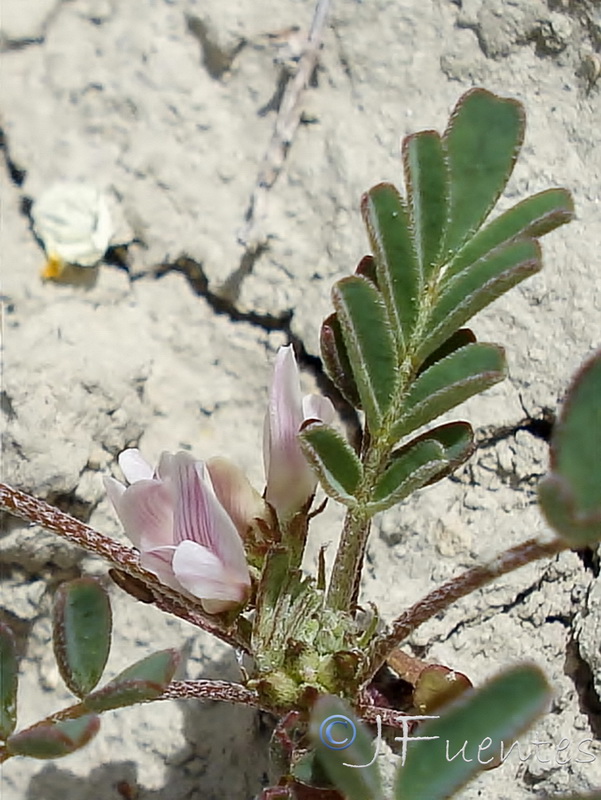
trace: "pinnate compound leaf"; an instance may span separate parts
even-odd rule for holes
[[[14,730],[16,723],[18,679],[18,662],[15,638],[13,633],[9,626],[4,623],[0,622],[0,739],[6,740]]]
[[[111,641],[112,616],[109,598],[105,590],[95,578],[83,577],[60,585],[55,595],[53,613],[53,642],[55,657],[62,677],[69,689],[80,698],[86,695],[96,686],[102,675],[109,653]]]
[[[448,217],[448,202],[449,184],[448,169],[440,135],[435,131],[424,131],[404,138],[402,149],[408,200],[418,259],[424,283],[429,279],[439,262],[442,244]]]
[[[418,359],[423,360],[444,342],[462,325],[478,312],[505,292],[526,278],[540,270],[542,265],[540,247],[537,241],[530,239],[518,239],[495,250],[456,276],[443,290],[431,312],[424,337],[418,348]]]
[[[388,509],[431,481],[434,477],[448,466],[444,449],[440,443],[432,439],[425,439],[393,455],[391,462],[379,479],[376,485],[370,502],[367,507],[369,513],[373,514]]]
[[[313,708],[310,724],[309,735],[325,773],[336,787],[342,792],[347,800],[385,800],[372,737],[366,728],[355,716],[347,704],[337,696],[321,696]]]
[[[447,256],[456,252],[470,235],[478,229],[493,207],[504,188],[512,171],[523,140],[525,125],[525,114],[522,106],[518,101],[499,97],[483,89],[474,89],[463,95],[453,111],[443,139],[448,160],[450,176],[449,219],[444,246]]]
[[[503,213],[478,232],[474,237],[468,240],[448,266],[443,277],[443,283],[446,283],[456,275],[498,247],[518,237],[527,238],[535,238],[541,236],[570,221],[574,215],[574,207],[572,197],[566,189],[554,188],[539,193],[527,198]]]
[[[393,325],[395,334],[406,348],[417,320],[422,289],[422,279],[412,234],[408,210],[398,191],[392,184],[382,183],[372,188],[363,196],[361,207],[375,259],[378,286],[384,298],[390,320]]]
[[[378,291],[367,278],[352,276],[335,283],[332,293],[334,303],[358,390],[370,429],[376,431],[390,405],[396,387],[396,358],[394,344],[384,305]]]
[[[39,759],[53,759],[68,755],[85,746],[98,732],[100,725],[100,718],[94,714],[88,714],[78,718],[52,722],[45,722],[39,723],[10,737],[7,742],[8,752],[12,755],[27,756]]]
[[[354,377],[353,372],[344,341],[341,328],[336,313],[329,315],[322,324],[320,335],[320,348],[323,361],[327,374],[349,403],[356,408],[361,408],[361,402]]]
[[[574,547],[592,545],[601,539],[601,350],[585,363],[576,375],[568,391],[561,415],[554,428],[551,443],[551,473],[539,484],[539,500],[548,522],[560,535]]]
[[[180,657],[178,651],[170,648],[153,654],[137,662],[122,672],[107,685],[84,698],[84,706],[92,711],[101,712],[150,700],[160,696],[171,681],[179,663]]]
[[[352,448],[339,432],[321,422],[312,422],[303,428],[299,436],[301,447],[305,456],[316,472],[324,489],[329,496],[342,503],[349,505],[355,505],[354,495],[363,473],[362,464]]]
[[[463,402],[475,394],[483,391],[504,378],[506,366],[503,348],[488,343],[475,343],[466,346],[437,362],[419,376],[411,387],[405,399],[400,417],[394,426],[393,433],[396,439],[422,426]]]
[[[399,766],[395,782],[395,800],[412,800],[419,798],[438,800],[448,798],[498,756],[502,743],[515,739],[543,713],[551,697],[551,693],[543,674],[538,668],[530,665],[520,665],[497,676],[477,690],[465,692],[455,703],[441,711],[441,718],[425,722],[416,732],[416,736],[437,738],[408,743],[406,764]],[[464,757],[460,752],[465,744]]]

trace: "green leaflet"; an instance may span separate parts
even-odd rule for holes
[[[430,481],[448,466],[444,448],[440,443],[432,439],[425,439],[416,443],[412,443],[407,449],[393,456],[390,464],[381,476],[374,489],[371,502],[367,506],[370,515],[386,510],[399,502]]]
[[[344,341],[341,326],[335,313],[329,316],[322,324],[320,335],[320,349],[326,372],[334,384],[348,401],[356,408],[361,408],[361,402],[355,381],[353,376],[353,372]]]
[[[450,178],[449,209],[449,219],[444,246],[446,256],[454,254],[470,235],[478,229],[493,207],[504,188],[511,173],[523,140],[525,125],[525,117],[522,105],[517,100],[501,98],[483,89],[475,89],[464,94],[455,107],[443,137],[443,144],[447,154]]]
[[[13,755],[27,756],[40,759],[52,759],[65,756],[85,746],[98,732],[100,725],[100,718],[93,714],[89,714],[75,719],[71,719],[55,722],[46,722],[35,725],[10,737],[7,742],[8,752]]]
[[[350,800],[384,800],[384,795],[372,738],[368,730],[355,716],[347,704],[339,697],[328,695],[320,697],[313,707],[310,724],[309,735],[316,752],[319,761],[330,780]]]
[[[53,613],[53,642],[55,657],[62,677],[69,689],[80,698],[86,695],[96,686],[102,675],[108,656],[111,642],[112,616],[109,598],[105,590],[95,578],[83,577],[60,585],[55,595]]]
[[[375,488],[369,508],[371,513],[376,513],[394,505],[421,487],[429,485],[442,479],[453,471],[470,456],[473,450],[473,430],[467,422],[453,422],[432,429],[404,445],[392,453],[390,462]]]
[[[0,740],[6,740],[15,728],[16,722],[18,680],[18,663],[15,638],[11,629],[4,623],[0,622]]]
[[[437,349],[432,352],[420,366],[416,376],[418,376],[427,370],[432,365],[459,349],[477,341],[476,337],[472,330],[468,328],[461,328],[454,333],[440,345]]]
[[[447,283],[456,275],[498,247],[518,237],[533,238],[541,236],[551,231],[560,225],[569,222],[574,216],[574,207],[572,197],[566,189],[556,188],[544,191],[525,199],[502,214],[482,229],[462,247],[446,268],[443,277],[443,284]]]
[[[429,485],[442,479],[452,473],[472,455],[474,448],[474,436],[472,427],[469,423],[462,421],[456,421],[430,429],[404,447],[423,440],[433,440],[439,443],[443,447],[446,465],[441,472],[434,475],[425,485]]]
[[[450,797],[462,786],[494,760],[504,742],[512,742],[542,714],[551,697],[551,691],[541,671],[536,666],[520,665],[497,676],[475,691],[468,690],[452,705],[441,710],[439,719],[427,720],[419,729],[418,736],[435,738],[412,742],[407,745],[407,761],[398,768],[395,784],[395,800],[443,800]],[[459,753],[465,744],[465,757]]]
[[[107,685],[84,698],[84,705],[92,711],[101,712],[146,701],[160,696],[172,679],[179,662],[179,653],[171,648],[153,654],[137,662],[122,672]]]
[[[397,370],[394,344],[384,305],[378,291],[369,280],[363,277],[353,276],[337,282],[332,291],[333,301],[341,327],[349,358],[351,362],[358,390],[370,430],[376,431],[390,405],[395,390]]]
[[[477,343],[467,345],[434,364],[417,378],[411,387],[405,399],[400,417],[393,428],[393,435],[396,440],[427,423],[476,394],[495,384],[505,377],[505,360],[503,347],[484,343]]]
[[[447,165],[440,135],[435,131],[424,131],[405,138],[403,142],[403,158],[408,199],[415,245],[422,276],[422,282],[425,284],[438,266],[448,217],[448,202],[449,186]]]
[[[303,453],[316,472],[326,493],[337,501],[347,505],[356,505],[354,495],[363,474],[363,467],[357,456],[343,436],[334,429],[320,422],[313,422],[306,426],[300,434],[299,439]]]
[[[536,240],[526,239],[517,239],[493,251],[461,272],[446,286],[432,309],[424,331],[424,336],[417,348],[417,359],[418,363],[424,360],[462,325],[491,302],[521,281],[540,270],[542,266],[540,248]]]
[[[592,545],[601,539],[601,350],[585,363],[576,375],[568,391],[560,419],[555,426],[551,442],[551,473],[539,484],[539,500],[548,522],[560,535],[574,546]]]
[[[418,315],[422,289],[422,277],[415,249],[409,216],[406,205],[393,185],[386,183],[382,183],[372,188],[362,198],[361,208],[374,254],[376,265],[378,286],[384,298],[390,321],[394,328],[394,333],[402,347],[406,348],[413,332]]]
[[[377,289],[378,287],[377,272],[375,260],[370,254],[362,258],[355,270],[355,275],[364,277],[371,281]]]
[[[572,547],[577,548],[592,546],[601,539],[601,511],[597,510],[586,513],[578,513],[577,505],[569,482],[558,475],[551,473],[541,480],[538,487],[538,497],[540,506],[549,525],[565,540],[569,542]]]

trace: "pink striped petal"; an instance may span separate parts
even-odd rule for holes
[[[153,467],[141,456],[139,449],[131,448],[121,452],[118,458],[119,465],[129,484],[135,483],[141,480],[153,479]]]
[[[279,471],[287,458],[295,456],[298,449],[297,436],[302,420],[300,383],[298,370],[292,345],[279,348],[276,358],[264,433],[264,445],[263,449],[265,472],[269,485],[269,476]]]
[[[173,545],[173,497],[170,487],[165,483],[154,480],[139,480],[122,493],[115,507],[127,535],[135,546],[142,551],[163,546]]]
[[[314,492],[318,481],[303,455],[298,440],[298,434],[304,421],[308,419],[316,419],[330,423],[336,414],[329,399],[316,395],[309,395],[301,399],[299,375],[292,346],[281,348],[277,353],[268,411],[264,429],[264,458],[266,481],[265,499],[273,506],[281,521],[289,518],[305,504]]]
[[[208,472],[202,462],[196,462],[188,453],[180,452],[173,457],[173,487],[175,499],[173,517],[173,543],[177,546],[189,540],[209,550],[228,570],[248,575],[248,569],[241,539],[234,524],[217,498],[213,489]]]
[[[191,594],[203,600],[203,605],[209,613],[220,613],[244,602],[248,593],[250,582],[247,568],[243,573],[227,568],[215,554],[205,547],[193,541],[184,541],[176,548],[172,563],[173,573],[181,585]]]

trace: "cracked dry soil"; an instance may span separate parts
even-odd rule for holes
[[[323,48],[281,176],[268,194],[264,247],[249,253],[238,240],[287,77],[298,61],[298,38],[310,25],[314,5],[306,0],[204,0],[28,0],[4,0],[2,118],[4,220],[2,228],[4,317],[3,476],[10,482],[76,513],[107,534],[122,536],[103,494],[101,476],[113,472],[119,450],[137,444],[152,462],[164,449],[189,448],[201,458],[221,453],[235,460],[261,488],[261,429],[271,360],[278,346],[292,339],[302,351],[306,383],[326,387],[316,358],[318,323],[330,312],[329,285],[352,270],[368,246],[357,211],[361,193],[380,180],[400,181],[399,140],[411,131],[442,126],[460,94],[475,84],[524,101],[528,118],[526,146],[500,207],[548,186],[565,185],[575,196],[577,220],[544,240],[545,270],[482,313],[473,325],[479,338],[506,345],[511,377],[457,412],[480,428],[483,445],[466,468],[376,522],[362,589],[388,619],[437,584],[502,548],[545,530],[534,501],[536,481],[547,467],[543,409],[556,410],[572,371],[601,341],[600,225],[601,221],[601,92],[590,69],[601,48],[601,6],[593,0],[471,0],[338,2],[324,28]],[[543,666],[556,692],[552,707],[525,740],[553,742],[523,763],[515,756],[465,789],[459,797],[536,798],[557,792],[587,792],[601,786],[601,583],[598,553],[588,551],[529,566],[458,604],[412,636],[413,651],[482,680],[505,665],[526,658]],[[3,800],[118,800],[126,796],[146,800],[251,800],[267,779],[266,746],[270,725],[251,710],[208,704],[171,702],[107,714],[96,741],[79,753],[53,763],[13,759],[3,767]],[[69,702],[51,658],[49,609],[56,582],[80,573],[105,575],[106,567],[45,532],[6,519],[2,537],[2,612],[21,635],[24,672],[19,699],[22,726]],[[134,243],[126,253],[128,268],[103,263],[87,286],[41,282],[42,253],[32,234],[27,211],[43,189],[58,179],[91,181],[110,194]],[[187,676],[237,679],[233,653],[178,620],[168,618],[110,586],[115,612],[115,638],[107,676],[160,647],[185,645]],[[340,513],[330,506],[314,529],[311,558],[324,541],[331,561]],[[565,737],[571,746],[557,761],[554,748]],[[389,752],[381,759],[389,775],[398,757]],[[578,744],[587,739],[592,759],[579,758]]]

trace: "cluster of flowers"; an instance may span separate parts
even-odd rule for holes
[[[255,520],[270,520],[274,512],[280,525],[284,525],[315,493],[316,480],[299,447],[298,432],[307,420],[333,421],[334,409],[328,399],[315,395],[301,396],[299,374],[291,345],[278,350],[265,422],[263,447],[266,487],[262,497],[251,485],[246,476],[234,463],[220,457],[198,462],[187,452],[163,453],[155,470],[146,462],[137,449],[127,449],[119,455],[119,465],[129,485],[125,486],[111,477],[105,479],[105,487],[127,535],[140,553],[141,564],[167,585],[200,599],[207,613],[220,613],[243,604],[247,599],[251,582],[243,540]]]

